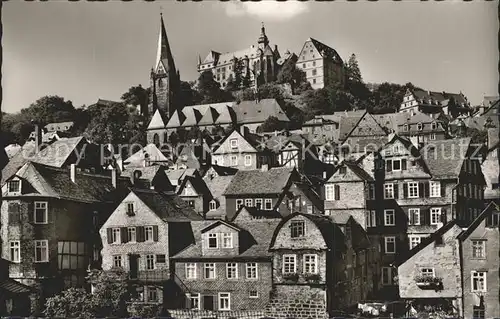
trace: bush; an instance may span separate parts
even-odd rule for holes
[[[129,316],[136,318],[153,318],[158,317],[162,315],[163,309],[162,304],[149,304],[137,302],[134,302],[129,304],[127,309],[128,309]]]

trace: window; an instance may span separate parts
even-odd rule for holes
[[[134,203],[127,203],[127,215],[131,216],[135,215],[134,210]]]
[[[249,279],[257,279],[258,277],[258,265],[259,264],[251,262],[253,263],[246,263],[246,278]]]
[[[485,317],[485,310],[484,305],[479,305],[481,306],[473,306],[473,319],[484,319]]]
[[[384,238],[385,242],[385,253],[388,254],[392,254],[396,253],[396,240],[394,236],[387,236]]]
[[[434,121],[432,124],[431,122],[431,126],[432,130],[436,130],[437,129],[437,125]]]
[[[430,140],[436,140],[436,134],[435,133],[431,133],[430,136]]]
[[[272,210],[273,206],[272,208],[272,199],[267,198],[266,200],[265,198],[265,208],[263,209],[268,210]]]
[[[136,227],[129,227],[127,228],[128,238],[128,242],[136,242]]]
[[[408,124],[404,124],[403,129],[404,133],[405,132],[409,131],[409,127]]]
[[[393,283],[393,273],[392,275],[393,269],[390,267],[382,267],[382,285],[392,285]]]
[[[258,209],[262,209],[262,204],[263,200],[261,199],[255,199],[255,207]]]
[[[118,228],[113,228],[112,231],[112,243],[120,243],[120,229]]]
[[[245,166],[251,166],[252,164],[252,159],[251,155],[245,155],[245,159],[244,160]]]
[[[113,266],[116,267],[122,267],[122,256],[120,255],[116,255],[114,256],[113,257]]]
[[[408,213],[408,217],[409,225],[420,225],[420,209],[418,208],[409,208]]]
[[[226,278],[229,279],[237,279],[238,277],[238,270],[237,263],[227,263],[226,266]]]
[[[252,198],[249,198],[245,199],[245,206],[250,207],[254,206],[253,205],[253,200]]]
[[[418,182],[409,182],[408,185],[408,198],[418,198],[419,196],[419,187]]]
[[[334,200],[334,185],[332,184],[326,184],[325,189],[325,194],[326,200],[330,200],[328,201]]]
[[[47,224],[48,220],[48,213],[47,202],[35,202],[34,205],[35,206],[34,213],[34,223],[37,224]]]
[[[236,139],[231,139],[230,142],[230,146],[233,150],[234,149],[238,148],[238,140]]]
[[[347,169],[346,166],[343,166],[339,168],[339,173],[343,175],[345,175],[347,173]]]
[[[393,171],[400,171],[402,168],[401,164],[401,160],[399,159],[394,159],[392,162],[393,167],[392,168]]]
[[[217,233],[209,233],[208,236],[208,248],[210,248],[215,249],[213,248],[218,248],[218,238]]]
[[[316,76],[317,75],[317,71],[318,70],[314,69],[312,71],[312,76]]]
[[[316,84],[317,81],[316,78],[313,78],[312,80],[314,85],[315,84]]]
[[[366,214],[366,227],[376,227],[376,211],[374,210],[370,211],[367,211]]]
[[[430,197],[441,197],[441,186],[440,182],[432,181],[430,181]]]
[[[291,221],[290,226],[291,234],[291,238],[296,238],[303,237],[305,234],[305,222],[303,221]]]
[[[158,300],[158,296],[156,287],[152,286],[147,288],[147,301],[152,302],[154,302]]]
[[[13,180],[8,183],[8,188],[7,192],[10,193],[20,193],[20,181],[18,180]]]
[[[196,263],[188,263],[185,265],[186,279],[196,279],[197,277],[197,270]]]
[[[388,210],[384,210],[384,225],[387,226],[394,226],[395,224],[395,211],[392,209],[386,209]]]
[[[230,310],[230,293],[219,293],[218,298],[218,306],[219,304],[218,310]]]
[[[254,299],[254,298],[258,298],[259,296],[257,291],[255,290],[251,290],[249,293],[249,298]]]
[[[394,197],[394,184],[390,183],[386,183],[388,184],[384,184],[384,199],[393,199]]]
[[[35,240],[35,262],[48,262],[49,255],[48,250],[48,240]]]
[[[243,205],[243,200],[241,199],[237,199],[236,202],[236,208],[237,210],[241,208]]]
[[[435,268],[421,268],[420,270],[421,276],[429,277],[433,277],[435,276],[434,269]]]
[[[418,123],[417,125],[417,129],[420,131],[424,130],[423,129],[423,124],[422,123]]]
[[[10,261],[15,263],[19,263],[20,261],[20,241],[10,241]]]
[[[421,238],[423,237],[416,235],[418,236],[411,236],[410,234],[409,239],[409,248],[410,250],[417,246],[417,245],[421,243]]]
[[[500,212],[492,212],[490,216],[488,218],[486,222],[486,226],[489,227],[495,227],[499,226],[500,222]]]
[[[192,293],[187,295],[189,301],[190,309],[194,309],[199,310],[200,308],[200,294],[198,293]]]
[[[144,236],[145,234],[144,240],[147,241],[153,241],[153,226],[147,226],[143,229],[145,229]]]
[[[441,222],[441,208],[431,208],[430,211],[430,224],[432,225],[436,225]]]
[[[303,63],[303,68],[306,68],[306,63]]]
[[[213,200],[209,202],[209,210],[212,211],[216,210],[216,202]]]
[[[156,264],[165,264],[166,262],[166,255],[164,254],[157,254],[156,257]]]
[[[486,240],[473,240],[471,241],[472,247],[472,257],[475,258],[482,259],[486,257],[485,253],[486,249]]]
[[[368,184],[368,199],[373,200],[375,199],[375,184],[370,184],[372,183]]]
[[[238,164],[238,157],[235,155],[231,155],[230,158],[230,166],[237,166]]]
[[[146,255],[146,270],[154,270],[155,268],[155,255]]]
[[[222,238],[223,239],[222,243],[222,247],[225,248],[233,248],[233,234],[231,233],[223,233]]]
[[[486,275],[487,273],[483,271],[471,271],[471,291],[474,292],[486,292],[487,290],[486,279]]]
[[[315,274],[318,272],[317,265],[318,267],[317,259],[317,255],[315,254],[306,254],[302,257],[304,258],[303,260],[304,264],[303,267],[303,272],[306,273],[311,274]]]
[[[283,268],[282,270],[283,274],[287,274],[296,273],[296,255],[283,255]]]
[[[215,264],[213,263],[205,263],[204,266],[204,278],[207,279],[215,279],[216,277],[215,268]]]

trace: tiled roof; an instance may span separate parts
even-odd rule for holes
[[[208,177],[210,176],[206,176],[205,175],[204,180],[207,186],[210,190],[214,198],[220,198],[224,193],[226,189],[229,185],[234,177],[234,175],[229,175],[227,176],[215,176],[212,178]]]
[[[333,59],[336,63],[342,64],[343,62],[341,58],[337,52],[332,48],[326,45],[319,41],[312,38],[310,38],[310,40],[315,47],[322,56],[324,58],[329,58]]]
[[[430,101],[439,103],[439,105],[443,106],[447,105],[450,99],[452,98],[459,104],[469,105],[464,96],[461,94],[445,92],[426,91],[419,89],[414,89],[412,92],[417,100],[423,100],[423,104],[428,104],[429,99]]]
[[[213,169],[216,174],[220,176],[230,176],[235,175],[238,170],[237,168],[224,166],[215,165],[211,165],[211,169]],[[207,174],[204,176],[208,176]]]
[[[472,138],[461,138],[459,139],[439,140],[435,141],[431,144],[424,146],[421,150],[422,157],[426,164],[433,178],[458,178]]]
[[[246,124],[263,122],[272,116],[276,117],[280,121],[285,122],[289,122],[289,119],[279,104],[275,99],[262,99],[257,102],[255,101],[241,101],[240,103],[233,106],[234,111],[235,111],[238,124]]]
[[[294,168],[282,167],[275,168],[272,168],[267,171],[263,171],[259,169],[255,170],[242,170],[238,171],[225,191],[224,195],[236,195],[259,194],[280,194],[285,186],[287,185],[294,171]]]
[[[141,189],[132,189],[132,192],[152,210],[158,217],[167,222],[195,221],[204,219],[199,215],[181,198],[176,193],[159,192],[151,190]]]
[[[160,162],[169,163],[169,159],[165,156],[163,154],[154,143],[150,143],[127,158],[123,162],[126,167],[144,167],[144,162],[146,158],[151,162]]]
[[[489,128],[488,131],[488,150],[491,150],[498,146],[500,141],[499,132],[499,128]]]
[[[166,168],[160,165],[153,165],[151,166],[144,167],[130,168],[126,168],[121,174],[121,176],[129,178],[132,177],[132,176],[135,171],[139,171],[141,172],[140,179],[144,179],[149,181],[151,182],[157,175],[159,171],[163,172]]]
[[[197,194],[202,195],[208,199],[209,200],[213,199],[212,198],[210,189],[207,186],[205,182],[201,177],[197,176],[186,176],[183,180],[177,191],[177,192],[180,196],[187,182],[190,182]]]
[[[349,212],[348,210],[339,210],[341,211],[336,211],[329,215],[330,218],[334,223],[343,225],[347,224],[347,223],[352,216]]]
[[[186,168],[188,169],[181,169],[167,170],[166,173],[173,186],[174,185],[176,186],[181,184],[183,178],[187,176],[194,176],[192,175],[197,174],[197,169]]]
[[[347,138],[349,134],[363,116],[363,114],[360,115],[356,114],[357,115],[347,116],[341,117],[339,127],[339,141],[343,141]]]
[[[357,164],[356,163],[348,162],[344,162],[345,165],[354,173],[361,179],[365,181],[373,181],[373,177]]]
[[[33,292],[32,288],[21,283],[13,279],[8,278],[0,281],[0,291],[3,295],[7,295],[28,293]]]
[[[172,257],[174,259],[188,259],[219,258],[223,260],[229,260],[237,258],[255,258],[262,257],[271,258],[272,254],[268,251],[271,238],[276,227],[279,223],[279,219],[264,219],[262,220],[255,220],[238,222],[232,224],[240,229],[239,234],[239,244],[240,250],[238,255],[234,256],[225,255],[218,257],[211,255],[203,257],[202,252],[202,235],[201,231],[205,228],[213,224],[219,221],[207,221],[191,222],[195,240],[195,243]]]
[[[76,183],[71,182],[70,169],[58,168],[31,162],[29,162],[22,167],[16,174],[16,175],[30,183],[41,195],[81,202],[85,202],[89,203],[115,201],[117,195],[122,195],[123,190],[131,184],[127,178],[118,178],[118,188],[116,189],[112,186],[111,176],[76,171]]]
[[[29,142],[22,146],[21,150],[17,152],[14,156],[10,158],[8,163],[2,170],[2,174],[1,185],[3,185],[7,179],[11,177],[24,165],[28,162],[30,158],[32,158],[35,152],[35,144],[30,142]]]
[[[71,154],[77,150],[77,147],[87,142],[85,138],[80,136],[81,137],[66,138],[62,138],[56,141],[40,151],[36,153],[34,157],[30,159],[31,161],[46,165],[57,167],[62,167]]]

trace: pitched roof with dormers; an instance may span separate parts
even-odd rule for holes
[[[471,138],[462,138],[458,139],[438,140],[430,144],[424,146],[420,151],[420,153],[428,168],[432,177],[442,179],[453,179],[458,178],[465,160],[470,149]]]
[[[237,124],[244,124],[259,123],[263,122],[272,116],[283,122],[289,122],[289,119],[279,104],[275,99],[264,99],[257,101],[242,101],[239,103],[234,105],[233,108],[236,114]]]

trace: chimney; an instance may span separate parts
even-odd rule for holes
[[[111,172],[111,177],[112,185],[116,190],[117,186],[117,169],[115,168],[113,168]]]
[[[142,174],[143,173],[139,170],[134,170],[130,178],[131,182],[131,183],[134,187],[140,178]]]
[[[70,167],[70,178],[73,183],[76,183],[76,164],[71,164]]]
[[[35,121],[36,120],[32,120],[31,122],[34,126],[34,136],[36,151],[39,151],[42,144],[42,130],[41,125],[40,123]]]
[[[261,169],[262,172],[264,172],[268,171],[268,164],[262,164]]]
[[[278,53],[278,47],[276,44],[274,48],[275,53]]]
[[[323,171],[323,179],[326,180],[327,176],[327,172],[325,171]]]

